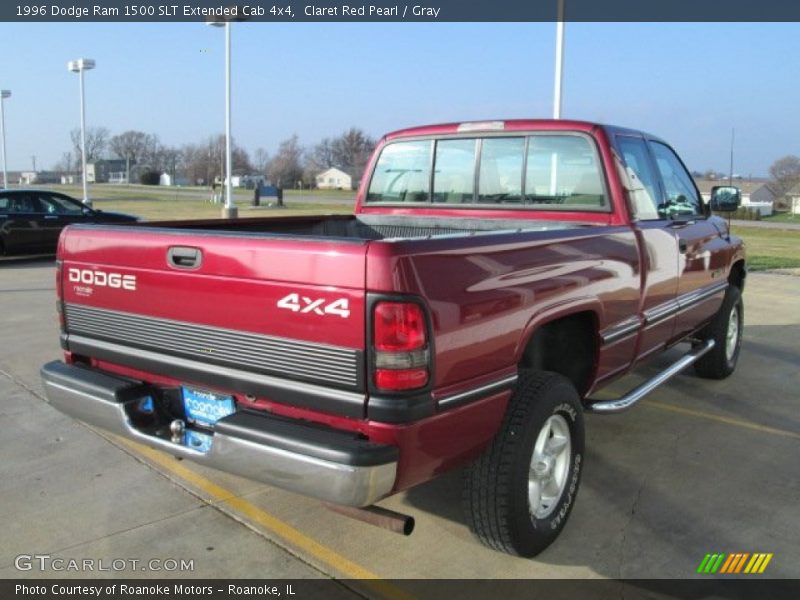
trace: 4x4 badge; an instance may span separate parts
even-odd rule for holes
[[[325,299],[313,299],[296,293],[292,293],[277,301],[277,307],[304,314],[312,313],[323,316],[328,315],[336,315],[343,318],[349,318],[350,314],[349,305],[349,300],[345,298],[336,299],[328,304]]]

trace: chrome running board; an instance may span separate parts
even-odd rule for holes
[[[605,400],[598,400],[586,399],[586,412],[602,414],[613,414],[621,412],[630,408],[659,386],[698,360],[713,348],[715,344],[714,340],[709,339],[692,349],[677,361],[655,376],[641,384],[619,399]]]

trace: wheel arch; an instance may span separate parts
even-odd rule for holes
[[[596,376],[600,345],[599,340],[599,310],[597,306],[582,306],[567,312],[552,312],[532,321],[526,332],[517,354],[518,368],[523,368],[556,372],[564,376],[572,382],[581,397],[589,391]]]
[[[743,293],[747,273],[745,261],[742,257],[732,265],[728,277],[728,281],[730,285],[734,285]]]

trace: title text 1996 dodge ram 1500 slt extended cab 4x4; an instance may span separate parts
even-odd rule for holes
[[[681,160],[667,143],[641,132],[577,121],[522,120],[438,125],[400,131],[385,136],[377,146],[358,191],[354,215],[70,226],[61,235],[57,260],[58,303],[65,361],[46,364],[41,371],[50,404],[75,418],[197,462],[326,501],[361,519],[411,525],[410,517],[371,506],[378,500],[426,481],[458,465],[469,463],[463,486],[467,519],[478,537],[493,548],[524,556],[535,555],[556,539],[573,505],[584,465],[584,411],[617,413],[691,363],[700,376],[723,379],[733,371],[740,348],[743,310],[741,296],[746,273],[743,244],[710,209],[726,211],[739,205],[737,188],[717,188],[706,205]],[[687,353],[665,371],[618,399],[599,401],[594,393],[644,359],[680,342],[688,342]]]

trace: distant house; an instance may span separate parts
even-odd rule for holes
[[[340,169],[334,168],[330,168],[316,175],[316,180],[317,188],[322,189],[339,189],[352,190],[352,177]]]
[[[747,208],[758,210],[762,216],[767,216],[772,214],[774,210],[774,196],[766,184],[766,180],[738,180],[734,179],[733,185],[741,190],[741,206]],[[694,179],[703,198],[707,202],[710,198],[712,188],[716,186],[724,186],[728,185],[727,179],[722,180],[702,179]]]
[[[126,161],[123,159],[102,159],[86,164],[87,183],[108,183],[113,173],[116,180],[120,173],[126,173]]]

